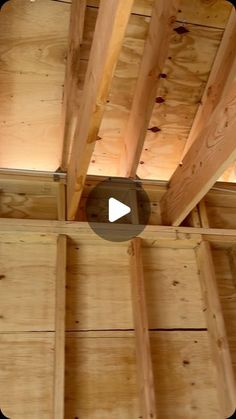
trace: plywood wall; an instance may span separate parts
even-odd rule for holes
[[[141,416],[138,392],[136,354],[129,268],[128,243],[112,243],[70,230],[68,238],[67,253],[66,316],[65,418],[112,419],[135,419]],[[178,242],[147,238],[143,242],[144,274],[151,342],[151,348],[157,404],[157,409],[163,419],[174,417],[182,419],[203,417],[209,419],[220,418],[216,386],[216,373],[212,358],[205,318],[205,308],[202,297],[195,251],[196,242],[183,239]],[[57,234],[8,232],[0,234],[0,290],[1,300],[0,323],[0,366],[2,373],[0,384],[0,407],[6,415],[15,419],[28,418],[53,418],[53,409],[55,362],[55,314]],[[213,251],[219,289],[225,317],[233,362],[236,367],[236,349],[234,333],[236,324],[235,297],[235,271],[232,249],[217,246]]]
[[[31,419],[42,418],[47,419],[52,418],[54,375],[55,325],[55,278],[56,256],[56,237],[52,235],[34,234],[13,234],[1,234],[0,239],[0,296],[1,300],[0,321],[0,368],[1,372],[0,389],[0,408],[7,417],[18,419],[24,418]]]

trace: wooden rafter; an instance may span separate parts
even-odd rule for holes
[[[128,21],[131,11],[133,0],[108,0],[101,0],[88,65],[77,124],[74,137],[71,156],[68,171],[68,193],[67,197],[68,213],[68,219],[74,220],[82,192],[88,168],[100,127],[111,82],[119,55]]]
[[[69,34],[68,52],[66,73],[64,90],[63,113],[63,121],[64,125],[63,129],[64,133],[61,169],[66,170],[67,168],[71,145],[75,129],[77,119],[78,109],[79,85],[79,75],[80,53],[80,48],[83,38],[84,21],[86,6],[86,0],[72,0],[71,9],[70,27]]]
[[[120,176],[131,177],[135,177],[148,127],[154,105],[161,72],[162,72],[167,56],[171,33],[176,18],[179,0],[155,0],[154,2],[151,20],[148,34],[145,46],[134,97],[128,123],[125,134],[124,141],[124,148],[120,160]]]
[[[188,138],[186,144],[183,154],[183,158],[197,137],[199,133],[206,124],[209,118],[219,102],[230,80],[231,69],[234,64],[236,55],[236,13],[234,8],[233,8],[226,28],[214,63],[205,89],[201,102]]]
[[[137,365],[138,370],[140,393],[140,401],[142,412],[142,417],[146,419],[150,418],[157,419],[155,396],[154,382],[152,362],[150,348],[150,344],[148,322],[148,318],[146,304],[144,277],[144,273],[142,259],[141,238],[136,238],[131,241],[130,252],[131,280],[133,311],[135,329],[136,341]]]
[[[168,190],[160,201],[163,223],[178,226],[196,205],[197,205],[225,170],[236,158],[236,144],[235,140],[236,124],[236,54],[229,73],[227,87],[218,105],[213,112],[208,122],[201,130],[185,156],[182,163],[176,170],[171,178]]]

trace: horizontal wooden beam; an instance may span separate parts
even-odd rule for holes
[[[178,10],[179,0],[154,0],[153,8],[149,30],[145,46],[131,110],[124,138],[124,146],[120,161],[120,176],[129,177],[135,177],[147,131],[152,112],[154,105],[161,74],[168,54],[169,44],[172,31]]]
[[[136,344],[137,364],[140,392],[140,401],[143,419],[151,419],[149,418],[157,419],[154,382],[150,345],[148,321],[145,292],[144,277],[144,272],[142,259],[141,238],[137,238],[132,240],[130,247],[131,286],[132,292],[132,299],[134,323],[135,328]]]
[[[63,110],[63,144],[61,168],[65,170],[67,169],[69,156],[77,120],[79,109],[79,97],[80,93],[79,88],[79,76],[80,54],[80,47],[82,43],[86,5],[86,0],[72,0],[71,9],[70,26],[68,38],[69,38],[68,46],[67,63],[64,91]]]
[[[236,55],[236,15],[235,8],[233,8],[227,25],[219,48],[201,101],[192,127],[183,153],[183,158],[205,125],[206,125],[209,118],[221,99],[232,75],[231,69],[234,64]]]
[[[167,191],[160,201],[163,224],[178,226],[206,194],[225,170],[236,158],[236,143],[235,139],[236,125],[236,56],[235,54],[234,61],[229,77],[230,83],[227,84],[227,89],[213,113],[207,124],[203,128],[183,159],[182,163],[176,170],[170,180]]]
[[[87,69],[77,124],[73,141],[71,156],[68,169],[68,182],[67,195],[68,219],[72,220],[75,218],[91,157],[94,149],[103,115],[107,98],[115,68],[119,55],[133,3],[133,0],[101,0]]]
[[[207,241],[203,241],[197,249],[197,257],[200,274],[200,279],[205,307],[206,318],[213,358],[216,367],[218,396],[220,404],[222,418],[230,418],[236,410],[236,385],[229,347],[221,305],[216,280],[210,245]]]

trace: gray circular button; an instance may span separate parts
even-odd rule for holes
[[[97,184],[90,192],[86,201],[86,217],[89,224],[93,231],[99,236],[104,239],[115,242],[120,242],[129,240],[139,235],[143,230],[149,221],[151,210],[149,198],[147,194],[140,183],[133,180],[121,178],[109,178]]]

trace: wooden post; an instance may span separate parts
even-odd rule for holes
[[[197,259],[200,272],[200,279],[204,301],[206,306],[206,319],[211,346],[213,358],[216,367],[217,375],[217,388],[222,418],[229,418],[234,413],[236,406],[236,386],[231,358],[228,343],[223,315],[221,308],[220,299],[218,293],[213,261],[211,253],[210,244],[204,240],[197,249]]]
[[[200,219],[201,223],[201,227],[206,228],[210,228],[209,221],[207,213],[206,205],[204,199],[202,199],[199,204],[198,207],[199,207]]]
[[[154,381],[150,347],[147,310],[146,307],[144,280],[144,275],[141,250],[141,238],[136,238],[131,241],[130,252],[131,282],[132,290],[133,313],[136,339],[137,364],[139,379],[140,393],[140,397],[143,419],[151,419],[149,418],[157,419],[155,396]]]
[[[65,235],[59,235],[57,245],[57,254],[56,277],[56,294],[55,298],[56,302],[55,307],[55,353],[54,376],[54,419],[64,419],[64,388],[65,366],[65,316],[66,294],[66,251],[67,247],[66,245],[67,239]]]
[[[66,218],[66,185],[63,183],[59,182],[58,186],[57,195],[57,206],[58,220],[60,221],[64,221]]]

